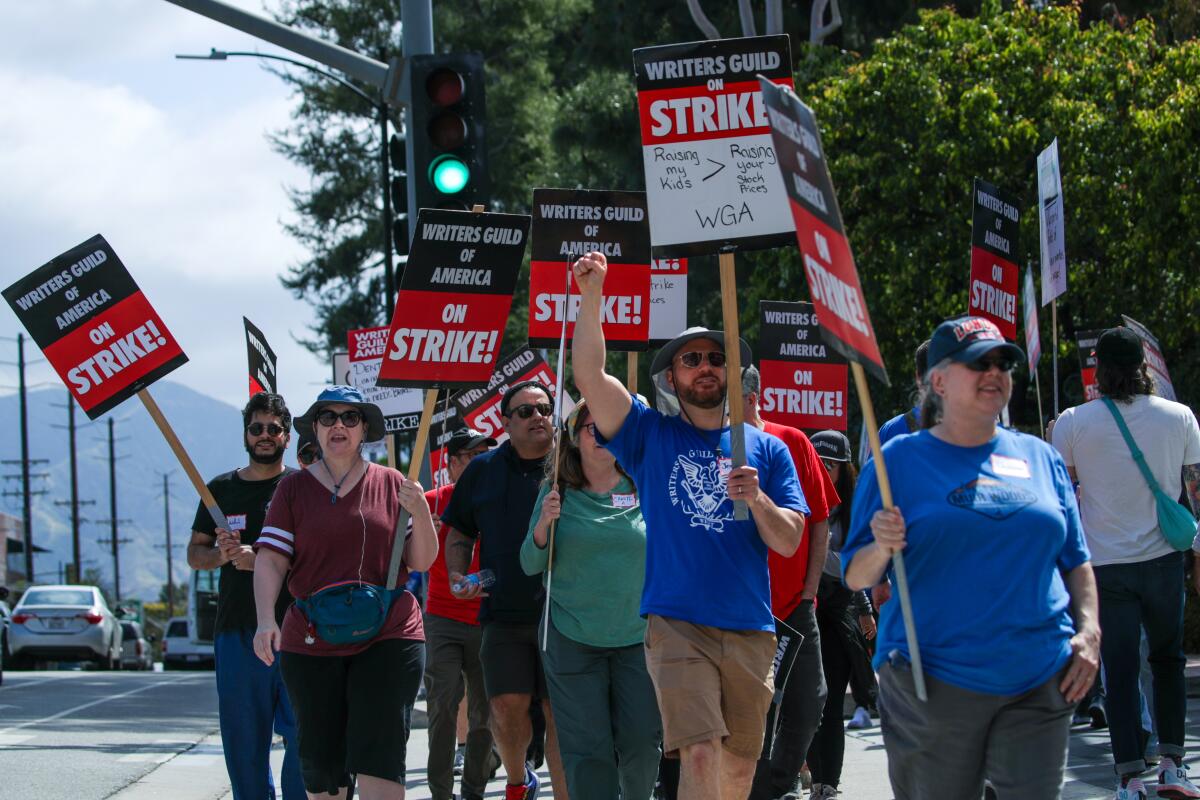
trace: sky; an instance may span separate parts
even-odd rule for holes
[[[283,82],[250,57],[213,62],[176,60],[175,53],[206,54],[211,48],[292,54],[162,0],[0,0],[0,201],[0,288],[97,233],[105,236],[191,360],[167,378],[239,407],[245,403],[247,380],[243,314],[261,329],[278,356],[279,388],[294,409],[305,409],[331,371],[295,341],[307,337],[310,308],[281,287],[279,276],[306,257],[303,248],[283,231],[283,225],[295,219],[287,188],[308,188],[308,175],[272,150],[267,136],[286,127],[297,101]],[[0,362],[16,361],[15,335],[24,329],[6,303],[0,305]],[[31,385],[63,385],[44,361],[26,372]],[[0,393],[16,389],[16,368],[0,363]],[[262,0],[225,0],[261,14]],[[41,358],[35,344],[27,343],[26,359]]]

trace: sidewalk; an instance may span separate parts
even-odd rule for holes
[[[109,800],[232,800],[224,768],[220,736],[214,733],[115,795]],[[1112,797],[1113,789],[1111,751],[1106,730],[1091,730],[1085,724],[1072,729],[1066,782],[1062,800],[1100,800]],[[846,746],[841,793],[846,800],[889,800],[892,796],[887,777],[887,760],[880,730],[878,726],[866,730],[846,732]],[[424,701],[418,703],[408,751],[407,800],[430,800],[430,795],[425,783],[425,765],[428,757]],[[1189,701],[1186,747],[1196,756],[1186,759],[1196,773],[1200,775],[1200,701],[1200,656],[1189,656],[1187,670]],[[549,772],[544,767],[538,772],[542,785],[541,800],[551,799]],[[503,798],[503,775],[489,785],[486,798]],[[277,784],[283,753],[278,741],[271,756]]]

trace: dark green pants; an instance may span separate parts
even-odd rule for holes
[[[650,800],[659,767],[662,727],[653,686],[646,669],[644,649],[640,642],[623,648],[596,648],[563,637],[552,624],[543,661],[569,794],[573,800]]]

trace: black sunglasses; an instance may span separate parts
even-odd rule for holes
[[[1017,360],[1013,358],[1005,356],[991,357],[985,356],[975,360],[963,364],[970,370],[983,373],[989,371],[992,367],[996,367],[1003,372],[1012,372],[1017,367]]]
[[[316,461],[318,457],[318,452],[316,448],[311,446],[307,446],[297,453],[297,458],[300,463],[306,465],[310,465]]]
[[[362,415],[358,410],[352,409],[338,413],[327,409],[319,412],[316,416],[316,421],[320,423],[323,427],[333,427],[340,418],[345,427],[349,428],[353,428],[358,426],[362,420]]]
[[[527,403],[516,406],[509,411],[508,417],[516,416],[522,419],[529,419],[536,412],[542,417],[550,417],[553,411],[553,407],[548,403]]]
[[[699,367],[706,356],[709,365],[715,368],[723,368],[726,364],[726,356],[724,352],[718,351],[709,351],[705,352],[695,351],[691,351],[680,354],[679,358],[682,365],[693,369]]]
[[[275,423],[270,423],[266,424],[259,422],[254,422],[246,426],[246,431],[252,436],[261,436],[265,430],[268,435],[272,437],[277,437],[285,431],[285,428]]]

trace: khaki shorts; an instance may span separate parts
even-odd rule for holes
[[[656,691],[664,728],[664,753],[676,758],[681,747],[719,738],[725,750],[739,757],[757,760],[763,746],[765,717],[773,695],[773,663],[776,647],[775,635],[768,631],[734,631],[715,628],[650,614],[644,639],[647,665]]]

